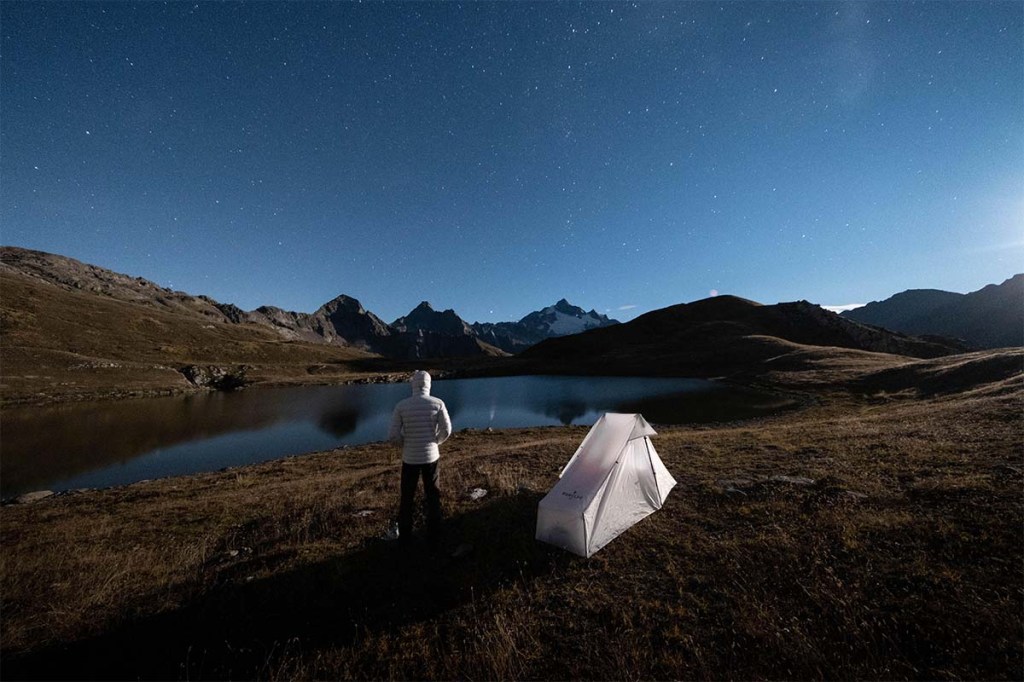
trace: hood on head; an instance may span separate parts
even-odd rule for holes
[[[418,370],[411,376],[410,383],[414,394],[421,393],[429,393],[431,385],[431,376],[427,371]]]

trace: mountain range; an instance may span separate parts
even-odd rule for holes
[[[543,339],[619,323],[605,316],[573,306],[563,299],[553,306],[531,313],[518,322],[484,323],[467,324],[453,310],[435,311],[426,300],[404,316],[389,324],[363,307],[357,299],[343,294],[326,303],[313,313],[294,312],[271,306],[262,306],[248,312],[230,303],[220,303],[207,296],[196,296],[162,287],[140,277],[132,277],[62,256],[15,247],[0,247],[0,271],[7,275],[18,273],[68,289],[91,293],[113,299],[198,317],[214,322],[256,326],[272,330],[284,340],[340,345],[398,359],[500,355],[518,352]]]
[[[468,323],[451,310],[437,311],[426,301],[389,324],[363,307],[358,300],[342,294],[309,314],[268,306],[249,311],[202,296],[195,296],[64,257],[15,247],[0,247],[0,325],[2,329],[0,391],[5,401],[44,402],[56,396],[143,395],[214,385],[322,383],[393,380],[431,359],[429,367],[450,375],[475,376],[511,373],[562,373],[667,376],[765,376],[776,370],[827,381],[831,368],[843,365],[876,366],[961,353],[973,349],[971,342],[933,335],[915,336],[838,315],[806,301],[769,305],[725,295],[652,311],[624,324],[574,306],[563,299],[516,322]],[[918,298],[934,303],[933,311],[962,306],[952,314],[983,329],[983,322],[1019,314],[1021,275],[969,295],[909,292],[892,298],[911,316]],[[885,302],[866,309],[894,309]]]
[[[913,335],[940,336],[958,339],[973,347],[984,349],[1017,346],[1024,346],[1024,274],[1018,274],[1000,284],[991,284],[979,290],[965,294],[932,289],[920,289],[904,291],[882,301],[872,302],[864,306],[842,313],[843,318]]]

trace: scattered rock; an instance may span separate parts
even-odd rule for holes
[[[807,486],[814,485],[815,481],[811,478],[799,476],[775,475],[768,478],[770,482],[784,483],[801,486]]]
[[[81,363],[69,366],[69,370],[90,369],[100,369],[121,368],[123,365],[119,363],[111,361],[93,361],[89,362]]]
[[[27,493],[17,497],[14,501],[15,504],[30,504],[54,495],[54,492],[49,490],[40,490]]]
[[[478,500],[484,497],[488,494],[487,490],[480,488],[474,488],[465,493],[465,498],[471,500]]]

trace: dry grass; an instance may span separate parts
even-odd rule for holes
[[[228,471],[85,493],[0,509],[4,677],[516,679],[531,678],[950,678],[1021,679],[1023,557],[1021,376],[1016,375],[962,392],[932,396],[823,394],[815,407],[773,419],[716,426],[662,428],[654,444],[679,483],[664,507],[587,561],[533,541],[536,504],[585,433],[580,427],[458,433],[445,445],[442,472],[447,533],[444,553],[433,557],[422,546],[405,553],[381,538],[396,510],[397,451],[381,444],[298,457]],[[482,500],[469,500],[463,493],[477,486],[490,491]],[[806,476],[816,483],[802,486],[772,476]],[[473,549],[455,560],[449,552],[464,543]]]

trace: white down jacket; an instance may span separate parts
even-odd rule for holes
[[[410,380],[413,396],[399,402],[394,409],[388,436],[389,440],[401,443],[403,447],[403,462],[410,464],[426,464],[439,460],[439,444],[443,443],[451,434],[451,422],[444,402],[438,398],[430,396],[431,377],[426,371],[416,371]]]

